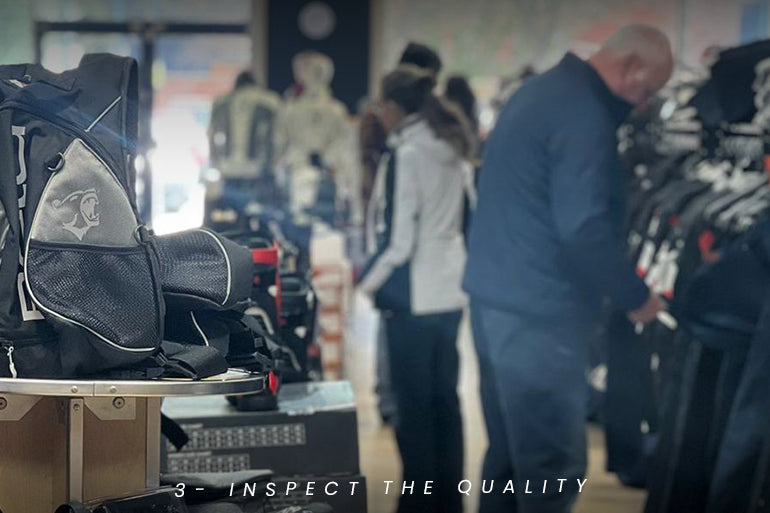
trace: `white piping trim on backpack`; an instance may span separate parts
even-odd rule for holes
[[[229,299],[231,292],[231,284],[232,278],[231,263],[228,255],[222,243],[217,236],[207,230],[198,230],[213,238],[219,247],[222,252],[226,262],[227,270],[227,284],[226,295],[222,305],[225,305]]]
[[[94,330],[78,322],[52,310],[44,306],[34,294],[28,275],[28,261],[31,236],[28,236],[25,246],[24,263],[24,270],[25,284],[32,300],[41,310],[68,323],[82,328],[91,333],[109,345],[120,351],[135,353],[152,353],[157,348],[128,348],[120,345],[106,338],[102,335]],[[120,184],[114,173],[104,161],[82,140],[76,139],[103,164],[115,181]],[[41,199],[45,194],[52,181],[50,177],[41,194]],[[34,226],[38,214],[42,209],[38,208],[33,216],[32,222],[30,226]]]
[[[86,133],[90,132],[97,123],[122,99],[122,96],[119,96],[100,114],[85,130]]]
[[[206,346],[210,346],[209,341],[197,321],[195,317],[194,312],[191,311],[190,314],[195,327],[198,332],[203,340]]]
[[[268,314],[263,308],[256,306],[250,306],[244,313],[251,316],[258,317],[263,320],[269,335],[275,335],[275,331],[273,327],[272,323]]]
[[[0,236],[0,243],[6,240],[10,229],[10,223],[8,223]],[[2,257],[0,254],[0,267],[2,264]]]

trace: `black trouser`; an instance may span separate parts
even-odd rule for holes
[[[388,354],[388,347],[385,323],[385,319],[381,318],[378,323],[377,337],[376,370],[376,379],[375,392],[378,398],[378,409],[382,420],[389,424],[395,423],[396,409],[396,400],[392,388],[392,382],[390,372],[390,366]]]
[[[456,340],[462,314],[458,311],[431,315],[414,315],[402,312],[384,313],[393,391],[395,395],[398,414],[395,429],[403,466],[403,482],[414,482],[414,491],[400,496],[398,513],[458,513],[462,511],[462,496],[456,489],[462,479],[463,461],[462,421],[457,391],[459,364]],[[429,494],[424,494],[426,481],[432,481]]]

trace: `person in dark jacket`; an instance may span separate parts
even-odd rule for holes
[[[469,127],[474,138],[474,144],[476,148],[476,154],[473,161],[477,161],[480,152],[479,125],[476,97],[466,77],[461,75],[453,75],[448,78],[445,85],[444,98],[458,107],[465,116]],[[478,164],[474,162],[474,165]]]
[[[466,77],[462,75],[452,75],[447,80],[445,87],[444,97],[448,100],[453,102],[461,108],[469,123],[471,130],[475,136],[478,132],[478,120],[477,103],[475,95]]]
[[[371,258],[360,280],[359,289],[373,298],[384,319],[390,371],[397,412],[394,426],[403,465],[403,481],[415,483],[415,493],[401,495],[398,513],[461,513],[462,497],[455,488],[462,479],[463,459],[462,423],[457,389],[459,366],[456,338],[466,298],[460,287],[466,254],[462,231],[464,199],[472,168],[467,159],[473,151],[473,143],[463,115],[432,94],[433,80],[430,74],[414,66],[404,65],[385,76],[382,83],[382,119],[388,133],[388,152],[381,162],[368,212]],[[427,481],[433,482],[431,494],[423,494]]]
[[[469,252],[463,285],[471,298],[472,331],[479,358],[482,402],[490,442],[483,467],[483,479],[496,482],[493,493],[481,495],[480,512],[568,513],[578,495],[586,466],[585,423],[588,391],[585,376],[589,328],[595,321],[606,297],[634,322],[651,322],[665,304],[647,288],[624,257],[625,178],[618,163],[616,131],[634,106],[641,106],[668,81],[674,63],[666,36],[652,27],[637,25],[623,28],[586,62],[569,52],[554,68],[525,82],[506,104],[486,147],[480,177],[477,207],[470,231]],[[502,493],[507,480],[513,480],[515,493]],[[536,493],[525,494],[527,480]]]

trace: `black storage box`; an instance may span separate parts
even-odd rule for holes
[[[190,442],[180,451],[176,451],[169,442],[163,444],[162,464],[164,471],[170,473],[221,472],[251,469],[272,469],[276,476],[356,474],[360,473],[356,413],[353,393],[348,381],[285,384],[279,391],[278,410],[265,412],[240,412],[231,407],[223,396],[176,398],[165,399],[162,410],[167,416],[177,421],[190,437]]]

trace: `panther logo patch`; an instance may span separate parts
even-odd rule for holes
[[[72,233],[81,241],[89,230],[94,227],[99,226],[100,222],[100,215],[97,211],[99,200],[96,190],[92,188],[84,191],[76,191],[59,200],[53,200],[52,206],[57,209],[67,209],[72,216],[71,220],[62,223],[62,228]]]

